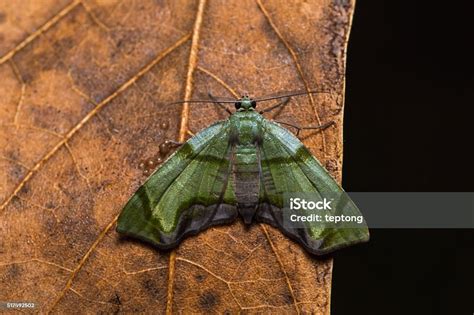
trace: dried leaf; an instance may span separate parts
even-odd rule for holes
[[[160,252],[142,243],[121,239],[114,229],[117,216],[128,198],[147,177],[140,164],[151,159],[156,162],[160,143],[168,139],[181,139],[224,117],[226,113],[212,105],[164,106],[168,102],[185,98],[207,98],[207,93],[227,97],[246,91],[255,96],[290,90],[320,89],[331,90],[332,94],[299,97],[278,116],[279,120],[308,126],[335,120],[335,126],[320,133],[304,132],[305,143],[336,177],[340,179],[342,151],[342,117],[345,51],[354,1],[204,1],[137,1],[95,0],[73,1],[46,0],[26,3],[0,2],[0,162],[2,180],[0,188],[0,300],[36,302],[41,312],[166,312],[238,312],[329,313],[332,259],[321,260],[306,254],[302,248],[269,226],[257,224],[247,230],[240,221],[230,226],[215,227],[185,241],[175,252]]]

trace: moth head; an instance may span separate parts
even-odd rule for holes
[[[245,95],[235,102],[235,108],[239,111],[250,111],[255,109],[256,107],[256,101],[248,97],[250,96],[247,95]]]

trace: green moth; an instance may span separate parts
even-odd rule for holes
[[[369,234],[366,224],[361,228],[339,228],[306,222],[302,228],[291,228],[283,223],[284,194],[293,192],[314,193],[322,197],[344,194],[342,189],[296,136],[276,122],[264,118],[262,114],[286,104],[291,96],[303,94],[295,93],[253,100],[247,96],[237,100],[214,101],[231,114],[228,119],[214,123],[181,145],[148,179],[129,200],[118,219],[117,231],[150,243],[160,249],[168,249],[177,246],[183,238],[197,233],[213,225],[230,223],[240,215],[245,223],[263,222],[279,228],[283,233],[300,243],[306,250],[317,255],[325,254],[339,248],[368,240]],[[257,101],[264,101],[283,97],[284,101],[261,112],[256,111]],[[361,215],[355,204],[348,197],[344,204],[344,213]],[[236,111],[232,113],[222,103],[235,103]],[[297,129],[316,129],[324,126]]]

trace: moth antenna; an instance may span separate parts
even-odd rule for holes
[[[252,99],[255,101],[259,102],[263,101],[267,101],[277,99],[288,97],[303,95],[310,94],[333,94],[328,91],[320,91],[313,90],[309,91],[292,92],[284,93],[274,96],[266,96],[259,98]],[[223,103],[234,104],[236,100],[235,99],[229,100],[230,99],[213,101],[214,100],[206,100],[198,99],[196,100],[192,100],[184,101],[184,100],[167,103],[166,105],[171,105],[187,103],[214,103],[212,104]],[[242,97],[248,97],[248,93],[246,91]]]
[[[274,96],[270,96],[266,97],[266,96],[259,98],[253,99],[258,102],[271,100],[283,98],[309,94],[332,94],[331,92],[327,91],[322,91],[310,90],[312,91],[307,91],[293,92],[285,93]]]
[[[209,100],[190,100],[188,101],[177,101],[169,103],[164,104],[167,105],[171,105],[187,103],[211,103],[215,104],[220,103],[227,103],[231,104],[235,103],[235,100],[229,101],[231,100],[221,100],[217,101]]]

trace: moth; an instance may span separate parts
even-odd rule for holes
[[[320,129],[329,125],[302,128],[286,123],[284,124],[299,128],[296,136],[279,123],[265,118],[263,114],[288,103],[290,97],[307,93],[303,92],[253,99],[246,95],[237,100],[212,100],[230,114],[229,118],[212,124],[180,146],[147,180],[130,199],[118,218],[117,231],[152,244],[160,249],[169,249],[177,246],[185,237],[196,234],[211,226],[233,222],[240,215],[247,226],[254,221],[266,223],[278,228],[286,235],[299,243],[309,252],[318,255],[326,254],[339,248],[368,240],[369,236],[367,227],[352,229],[347,228],[341,229],[308,222],[301,228],[290,228],[283,223],[283,194],[291,192],[317,193],[322,197],[343,193],[342,189],[297,137],[300,129]],[[283,101],[260,112],[256,110],[257,102],[283,98]],[[361,215],[356,205],[349,198],[344,204],[344,212]],[[224,103],[234,103],[236,111],[231,112]],[[197,100],[192,102],[211,102]]]

